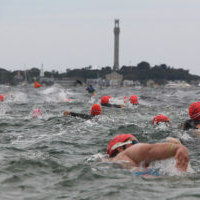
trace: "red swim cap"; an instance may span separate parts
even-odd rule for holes
[[[35,81],[34,82],[34,88],[40,88],[42,86],[39,82]]]
[[[4,96],[2,95],[0,95],[0,101],[4,102],[2,101],[4,101]]]
[[[154,117],[152,123],[153,121],[153,126],[155,124],[159,124],[161,122],[169,122],[170,121],[168,117],[164,115],[160,114],[161,115],[158,115]]]
[[[189,108],[189,112],[190,118],[196,120],[200,120],[200,102],[196,102],[192,104],[191,104]]]
[[[33,109],[32,113],[32,117],[35,118],[36,118],[42,115],[42,113],[40,109]]]
[[[138,104],[138,99],[136,95],[131,95],[129,99],[131,104]]]
[[[109,103],[109,97],[107,96],[103,96],[101,99],[101,104],[104,104]]]
[[[94,104],[91,109],[91,115],[100,115],[101,113],[101,109],[100,105],[96,104]]]
[[[109,143],[107,147],[107,153],[109,156],[110,158],[111,156],[115,151],[117,148],[124,145],[123,142],[125,142],[127,139],[132,138],[137,141],[139,141],[131,134],[122,134],[115,136]]]

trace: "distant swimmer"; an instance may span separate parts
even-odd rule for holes
[[[89,85],[86,89],[88,92],[93,94],[95,91],[94,87],[91,85]]]
[[[163,160],[174,157],[176,161],[176,168],[181,171],[186,171],[188,167],[189,161],[188,151],[186,147],[181,144],[169,143],[168,142],[162,143],[151,144],[145,143],[140,143],[134,135],[130,134],[121,134],[116,136],[109,142],[109,143],[107,147],[107,153],[109,156],[111,161],[113,162],[122,163],[122,166],[129,167],[130,169],[130,166],[135,167],[141,167],[146,168],[150,165],[152,161]]]
[[[168,125],[170,127],[172,127],[170,120],[166,115],[158,114],[160,115],[157,115],[153,118],[152,122],[154,126],[157,125],[161,124],[159,123],[164,123]]]
[[[128,101],[128,97],[124,96],[123,99],[124,103],[127,103]]]
[[[4,96],[0,94],[0,101],[3,102],[5,97]]]
[[[79,117],[85,119],[91,119],[96,116],[101,114],[101,106],[97,104],[94,104],[91,109],[90,114],[89,116],[89,114],[77,113],[68,111],[64,111],[64,112],[65,117],[66,115],[70,115],[74,117]]]
[[[78,80],[76,80],[77,85],[78,84],[83,85],[82,81]]]
[[[138,105],[139,104],[138,99],[139,98],[135,95],[131,95],[129,99],[130,103],[134,105]]]
[[[34,88],[39,88],[43,86],[39,83],[40,82],[35,81],[34,82]]]
[[[42,116],[42,112],[41,109],[33,109],[32,114],[32,118],[37,118]]]
[[[185,129],[183,130],[195,129],[199,129],[200,127],[200,102],[194,102],[196,103],[192,103],[189,108],[189,113],[190,119],[185,121],[184,124],[181,125],[181,128]]]
[[[110,100],[111,96],[103,96],[101,99],[101,105],[104,106],[110,107],[121,108],[125,106],[124,104],[119,104],[121,105],[115,104],[113,104],[109,103],[109,98]]]

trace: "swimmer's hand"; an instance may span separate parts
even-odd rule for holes
[[[197,124],[196,127],[196,129],[200,129],[200,124]]]
[[[182,171],[186,171],[189,163],[189,158],[187,149],[182,145],[180,145],[177,150],[174,157],[176,161],[176,167],[180,170]]]
[[[176,138],[170,137],[168,137],[166,138],[167,142],[177,144],[181,144],[180,140]]]
[[[70,111],[64,111],[64,115],[67,116],[65,115],[70,115]]]
[[[124,104],[120,104],[121,109],[122,108],[126,106]]]

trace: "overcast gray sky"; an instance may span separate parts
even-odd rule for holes
[[[22,69],[22,70],[34,67],[40,68],[43,63],[44,69],[50,71],[54,69],[63,72],[68,68],[80,68],[91,65],[95,67],[113,66],[113,60],[114,36],[113,32],[114,24],[114,19],[120,19],[120,53],[119,60],[120,66],[125,65],[136,65],[142,61],[147,61],[152,66],[164,63],[171,67],[189,69],[190,73],[200,75],[200,38],[200,0],[0,0],[0,68],[4,68],[9,70]]]

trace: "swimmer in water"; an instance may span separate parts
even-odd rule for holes
[[[86,89],[88,92],[93,94],[95,91],[94,87],[91,85],[89,85]]]
[[[160,114],[161,115],[157,115],[153,118],[152,122],[154,126],[157,125],[161,124],[159,123],[164,123],[170,127],[172,127],[170,120],[167,116]]]
[[[168,159],[169,158],[174,157],[176,161],[176,168],[180,170],[181,171],[186,171],[189,163],[189,159],[188,152],[187,148],[181,144],[169,143],[168,142],[162,143],[151,144],[143,143],[139,143],[139,142],[136,137],[135,137],[131,134],[122,134],[115,136],[109,143],[107,149],[107,153],[109,156],[111,161],[114,162],[127,162],[133,167],[142,167],[147,168],[150,164],[152,161]]]
[[[32,114],[32,118],[37,118],[42,117],[42,113],[41,109],[33,109]]]
[[[87,114],[79,113],[71,112],[66,110],[65,112],[64,110],[64,114],[65,116],[70,115],[74,117],[79,117],[85,119],[91,119],[96,116],[101,114],[101,109],[100,105],[96,104],[94,104],[91,109],[90,114],[91,115]]]
[[[135,95],[131,95],[129,99],[129,100],[132,105],[138,105],[139,104],[138,99],[139,98]]]
[[[194,102],[196,103],[192,103],[189,108],[189,111],[190,119],[185,121],[184,124],[181,125],[181,128],[183,128],[183,130],[195,129],[199,129],[200,127],[200,102]]]
[[[3,102],[5,98],[3,94],[2,96],[0,93],[0,101]]]
[[[101,99],[101,105],[104,106],[110,107],[121,108],[125,106],[124,104],[119,104],[121,105],[115,104],[113,104],[109,103],[109,99],[112,97],[108,96],[103,96]]]

